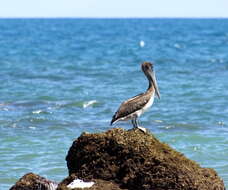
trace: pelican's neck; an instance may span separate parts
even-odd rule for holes
[[[145,72],[145,74],[148,80],[149,84],[147,91],[153,91],[154,90],[154,86],[152,85],[154,85],[152,81],[153,81],[151,74],[149,72]]]
[[[143,69],[144,73],[146,76],[148,80],[149,84],[148,88],[146,92],[149,93],[155,93],[160,100],[160,95],[157,85],[155,74],[152,70],[146,69],[148,70]]]

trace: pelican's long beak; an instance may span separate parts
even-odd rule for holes
[[[155,93],[160,100],[160,94],[157,83],[156,79],[155,72],[152,71],[150,72],[152,81],[155,91]]]

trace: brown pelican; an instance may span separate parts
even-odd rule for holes
[[[146,111],[153,103],[155,95],[160,99],[160,95],[156,80],[155,73],[153,68],[153,64],[148,62],[144,62],[141,66],[142,70],[146,76],[149,82],[149,84],[148,88],[145,92],[131,98],[127,100],[122,103],[117,111],[114,115],[111,121],[111,125],[116,122],[122,120],[131,120],[134,128],[138,128],[146,133],[146,129],[142,127],[139,127],[137,119],[141,116],[140,115]]]

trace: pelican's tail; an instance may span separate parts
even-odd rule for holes
[[[110,123],[110,126],[112,126],[112,125],[115,121],[115,119],[113,118]]]
[[[110,126],[112,126],[113,122],[114,124],[117,119],[116,117],[116,113],[115,116],[114,114],[110,123]]]

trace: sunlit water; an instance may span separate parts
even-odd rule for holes
[[[167,143],[190,158],[198,162],[201,166],[214,168],[223,179],[228,188],[228,42],[228,20],[186,20],[162,19],[152,20],[148,19],[102,20],[71,19],[9,20],[0,20],[0,157],[0,190],[6,190],[11,186],[23,175],[28,172],[33,172],[52,180],[60,181],[68,175],[65,158],[72,141],[84,131],[93,132],[101,132],[111,128],[109,124],[112,116],[122,101],[146,90],[147,86],[147,81],[141,70],[140,65],[141,61],[154,61],[156,73],[162,99],[155,101],[151,109],[140,118],[140,124],[151,130],[153,134],[162,141]],[[115,125],[127,129],[131,128],[131,122],[124,122]]]

